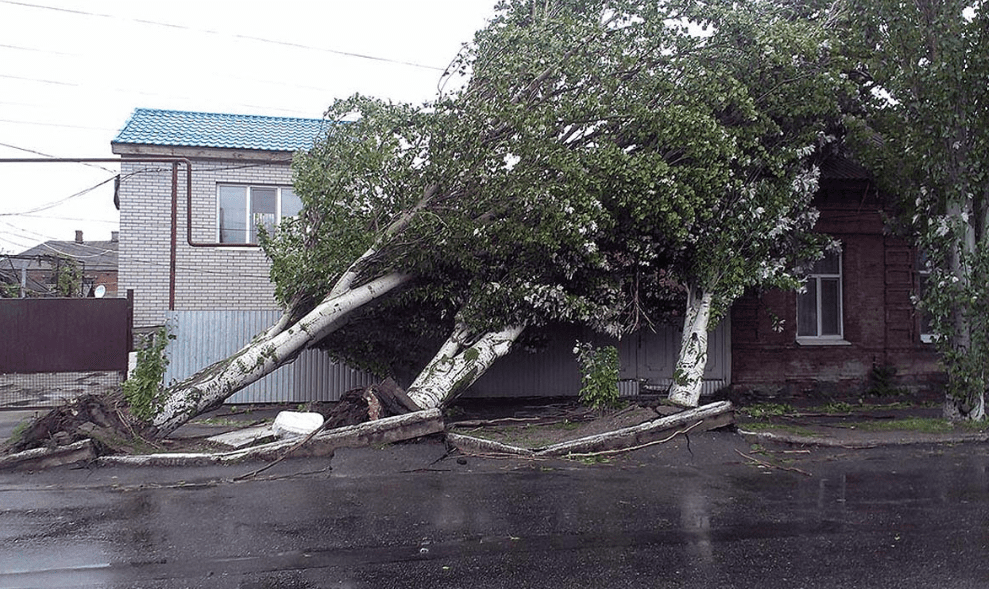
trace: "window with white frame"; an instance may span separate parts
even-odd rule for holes
[[[930,266],[926,254],[922,251],[918,251],[916,258],[916,272],[918,280],[917,285],[917,297],[922,301],[926,295],[929,284],[931,272]],[[925,343],[929,343],[934,341],[933,323],[931,313],[924,309],[919,309],[920,335],[921,341]]]
[[[807,278],[805,291],[797,296],[797,335],[799,340],[842,341],[843,335],[841,253],[829,253],[816,263]]]
[[[218,185],[218,235],[220,243],[253,244],[258,243],[258,227],[263,226],[270,233],[281,219],[298,215],[302,207],[301,199],[289,187],[234,185]]]

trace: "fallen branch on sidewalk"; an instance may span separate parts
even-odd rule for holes
[[[774,464],[767,462],[746,454],[736,449],[734,451],[741,456],[763,467],[795,472],[807,476],[812,476],[811,473],[805,471],[794,467],[788,467]]]

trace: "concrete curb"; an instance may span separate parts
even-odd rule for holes
[[[96,450],[92,440],[86,439],[71,444],[54,448],[36,448],[0,457],[0,470],[27,469],[41,469],[77,463],[92,461],[96,456]]]
[[[734,416],[732,404],[726,400],[683,411],[640,424],[603,433],[579,438],[538,448],[526,448],[514,446],[491,440],[451,432],[447,432],[447,439],[453,446],[465,450],[524,456],[551,457],[562,457],[600,452],[630,450],[659,441],[681,427],[690,425],[685,431],[693,430],[702,431],[724,427],[734,422]]]
[[[448,431],[446,434],[447,441],[455,447],[463,451],[468,451],[525,456],[532,456],[535,452],[530,449],[510,445],[495,441],[468,435],[454,433]]]
[[[955,434],[905,434],[900,437],[894,438],[890,436],[856,439],[841,439],[830,437],[820,437],[762,431],[752,431],[739,427],[737,432],[748,440],[757,441],[765,441],[795,445],[813,446],[852,449],[863,449],[887,446],[900,446],[930,444],[948,444],[989,442],[989,433]]]
[[[153,467],[198,466],[233,463],[248,460],[275,460],[288,451],[297,457],[329,456],[338,448],[386,444],[443,432],[442,412],[438,409],[431,409],[316,433],[309,439],[300,436],[237,450],[212,453],[165,453],[141,455],[112,455],[96,457],[95,448],[89,439],[53,449],[38,448],[0,458],[0,470],[19,468],[44,468],[92,460],[98,465],[142,466]]]

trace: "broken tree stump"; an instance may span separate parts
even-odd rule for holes
[[[325,422],[324,429],[330,429],[372,421],[382,418],[400,415],[421,410],[405,393],[403,389],[392,379],[388,378],[381,382],[368,387],[355,389],[345,392],[332,410],[324,414]]]

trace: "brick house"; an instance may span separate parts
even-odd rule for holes
[[[866,170],[848,160],[834,159],[822,165],[821,186],[814,203],[820,213],[817,229],[836,238],[841,243],[841,252],[816,264],[804,293],[773,291],[745,296],[732,307],[732,388],[737,392],[777,397],[851,395],[892,386],[918,390],[933,389],[944,379],[922,315],[913,306],[911,296],[920,292],[925,276],[914,249],[907,241],[886,232],[882,200]]]
[[[169,345],[165,383],[187,377],[207,365],[230,355],[280,316],[266,257],[257,245],[257,225],[272,227],[282,218],[296,214],[302,205],[292,190],[291,160],[295,151],[309,148],[324,130],[325,120],[191,112],[136,108],[110,147],[121,159],[121,177],[115,198],[120,212],[119,288],[134,290],[134,333],[140,335],[168,324],[175,339]],[[293,362],[228,399],[229,403],[292,402],[335,399],[346,390],[371,383],[369,375],[332,362],[322,352],[306,351]]]
[[[292,191],[291,161],[293,152],[310,147],[325,125],[323,120],[137,109],[111,144],[113,153],[121,155],[121,178],[117,196],[120,212],[120,248],[119,273],[121,288],[135,290],[135,327],[139,329],[163,325],[167,311],[223,309],[267,310],[277,308],[273,285],[267,280],[268,262],[257,246],[256,223],[275,224],[280,217],[294,215],[302,205]],[[166,160],[177,156],[192,161],[191,231],[187,223],[186,166]],[[173,166],[178,177],[174,233],[172,229]],[[161,162],[146,161],[161,156]]]

